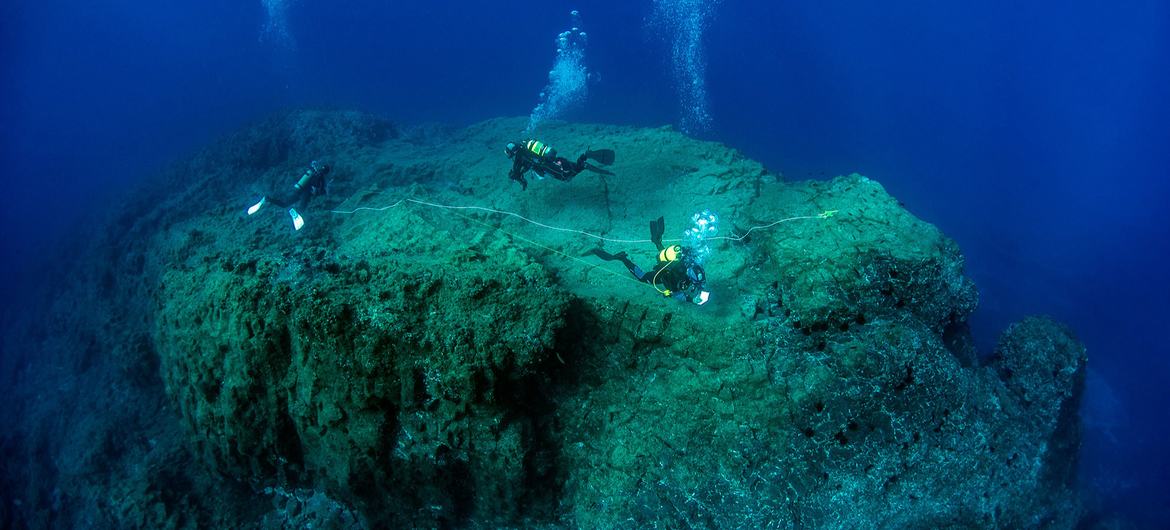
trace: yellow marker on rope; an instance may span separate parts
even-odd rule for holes
[[[825,210],[817,216],[821,219],[826,219],[830,218],[836,214],[840,210]]]

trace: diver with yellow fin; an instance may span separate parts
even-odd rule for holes
[[[695,249],[679,245],[663,246],[662,237],[664,230],[664,219],[660,217],[650,222],[651,240],[659,251],[657,262],[651,270],[646,272],[628,258],[625,251],[613,255],[601,249],[592,249],[588,253],[607,261],[617,260],[622,262],[636,279],[649,284],[662,295],[681,301],[689,301],[698,305],[703,305],[711,298],[705,284],[706,279],[705,272],[698,262]]]
[[[611,165],[615,159],[615,152],[609,149],[587,150],[574,161],[558,156],[555,149],[537,140],[527,140],[519,142],[509,142],[505,147],[505,153],[513,162],[513,166],[509,173],[509,178],[520,183],[523,191],[528,186],[524,176],[530,169],[539,177],[551,176],[559,180],[568,181],[582,171],[588,170],[605,175],[613,175],[613,173],[589,163],[589,159],[604,165]]]
[[[281,208],[288,208],[288,212],[293,222],[294,230],[300,230],[304,225],[304,218],[298,213],[296,208],[305,209],[311,197],[327,193],[328,183],[325,178],[331,170],[330,166],[314,160],[306,171],[287,193],[266,195],[246,210],[249,216],[256,213],[269,202]]]

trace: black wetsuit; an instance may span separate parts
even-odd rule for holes
[[[613,173],[589,164],[586,159],[593,158],[603,159],[601,163],[608,164],[613,162],[613,152],[609,150],[593,151],[587,151],[578,157],[575,162],[563,157],[556,156],[555,149],[544,155],[539,155],[526,147],[529,142],[515,142],[516,148],[512,153],[513,165],[509,173],[509,178],[520,183],[524,190],[527,186],[527,182],[524,176],[527,171],[531,170],[542,177],[549,176],[562,181],[569,181],[579,173],[587,169],[603,174],[612,175]]]
[[[659,259],[650,271],[643,271],[639,266],[629,259],[625,252],[611,254],[600,249],[592,249],[589,253],[608,261],[617,260],[622,262],[636,279],[650,284],[661,293],[681,301],[693,301],[696,296],[705,289],[705,272],[694,260],[691,249],[683,247],[674,247],[678,256],[675,260],[663,259],[665,247],[660,240],[664,230],[664,221],[661,217],[650,223],[651,238],[659,252]]]
[[[330,166],[321,164],[314,161],[294,186],[284,193],[277,193],[266,196],[267,201],[279,207],[288,208],[294,205],[303,210],[307,205],[311,197],[327,193],[327,186],[326,177],[330,171]]]

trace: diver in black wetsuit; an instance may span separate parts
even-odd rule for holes
[[[620,260],[637,280],[648,283],[664,296],[672,297],[680,301],[689,301],[701,306],[709,300],[710,293],[705,290],[705,272],[695,259],[695,253],[693,249],[676,245],[665,247],[661,241],[664,230],[664,219],[660,217],[656,220],[650,222],[651,239],[659,251],[657,264],[649,272],[645,272],[628,258],[626,252],[611,254],[600,249],[591,249],[589,253],[607,261]]]
[[[310,166],[292,188],[284,193],[269,194],[263,197],[247,211],[248,215],[254,214],[269,202],[281,208],[288,208],[288,212],[293,221],[294,229],[299,230],[304,226],[304,220],[295,208],[304,209],[313,196],[326,194],[328,185],[325,177],[329,174],[331,167],[314,160]]]
[[[588,150],[577,158],[576,162],[556,155],[556,150],[536,139],[519,142],[509,142],[505,147],[505,154],[514,161],[508,178],[519,182],[524,190],[528,185],[523,175],[530,170],[541,177],[550,176],[566,182],[584,170],[589,170],[605,175],[613,175],[613,173],[588,163],[587,160],[593,160],[606,166],[614,163],[615,153],[611,149]]]

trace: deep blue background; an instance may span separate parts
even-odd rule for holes
[[[1170,486],[1170,459],[1167,455],[1170,351],[1164,330],[1170,321],[1166,201],[1170,166],[1170,4],[1160,0],[1013,2],[850,1],[790,2],[724,0],[706,36],[713,129],[704,136],[734,146],[791,179],[816,178],[857,171],[878,179],[910,209],[960,242],[983,298],[974,323],[981,347],[990,348],[999,329],[1028,313],[1049,313],[1069,323],[1088,346],[1092,371],[1085,482],[1104,493],[1106,501],[1150,525],[1170,525],[1162,511]],[[264,12],[260,1],[216,0],[189,2],[18,0],[0,4],[0,149],[3,297],[10,307],[22,305],[21,290],[43,259],[61,259],[47,250],[90,212],[111,208],[115,194],[170,161],[272,110],[298,104],[361,108],[400,120],[462,123],[531,111],[553,57],[553,36],[567,27],[569,9],[580,8],[590,38],[586,61],[596,76],[588,102],[571,119],[649,125],[677,122],[667,48],[646,29],[650,0],[571,3],[553,0],[536,4],[472,1],[399,2],[298,0],[289,7],[294,49],[261,40]]]

